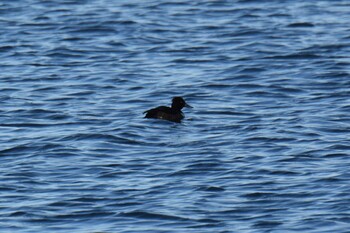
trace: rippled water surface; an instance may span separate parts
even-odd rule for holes
[[[349,232],[350,226],[350,115],[350,27],[350,1],[289,1],[227,0],[207,1],[163,0],[159,1],[67,0],[25,0],[21,1],[1,1],[0,6],[0,179],[0,232],[119,232],[123,233],[158,232]],[[180,124],[144,118],[142,112],[157,105],[168,105],[173,96],[183,96],[194,109],[184,109],[186,120]]]

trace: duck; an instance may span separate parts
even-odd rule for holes
[[[177,96],[172,98],[172,102],[171,107],[161,106],[148,110],[144,112],[145,116],[145,118],[152,118],[165,120],[173,122],[180,123],[184,119],[184,115],[182,111],[181,111],[183,107],[193,108],[193,107],[186,103],[186,101],[181,97]]]

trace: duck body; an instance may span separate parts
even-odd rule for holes
[[[143,113],[146,113],[145,118],[149,118],[162,119],[178,123],[180,123],[184,116],[181,110],[180,111],[176,111],[173,109],[169,107],[164,106],[160,106],[149,110]]]
[[[186,103],[182,97],[174,97],[172,101],[172,103],[171,107],[161,106],[145,111],[145,118],[150,118],[161,119],[179,123],[184,119],[184,115],[182,111],[180,110],[184,107],[188,107],[192,108],[191,106]]]

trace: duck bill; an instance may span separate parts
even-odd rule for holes
[[[185,106],[185,107],[189,108],[193,108],[193,107],[186,103]]]

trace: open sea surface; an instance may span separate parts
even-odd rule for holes
[[[218,0],[214,1],[160,0],[22,0],[24,1],[0,1],[0,232],[148,233],[175,232],[198,233],[273,232],[342,233],[350,231],[350,2],[338,0],[271,0]],[[169,105],[173,96],[183,96],[194,109],[184,109],[186,117],[182,124],[153,119],[143,119],[143,111],[161,105]]]

